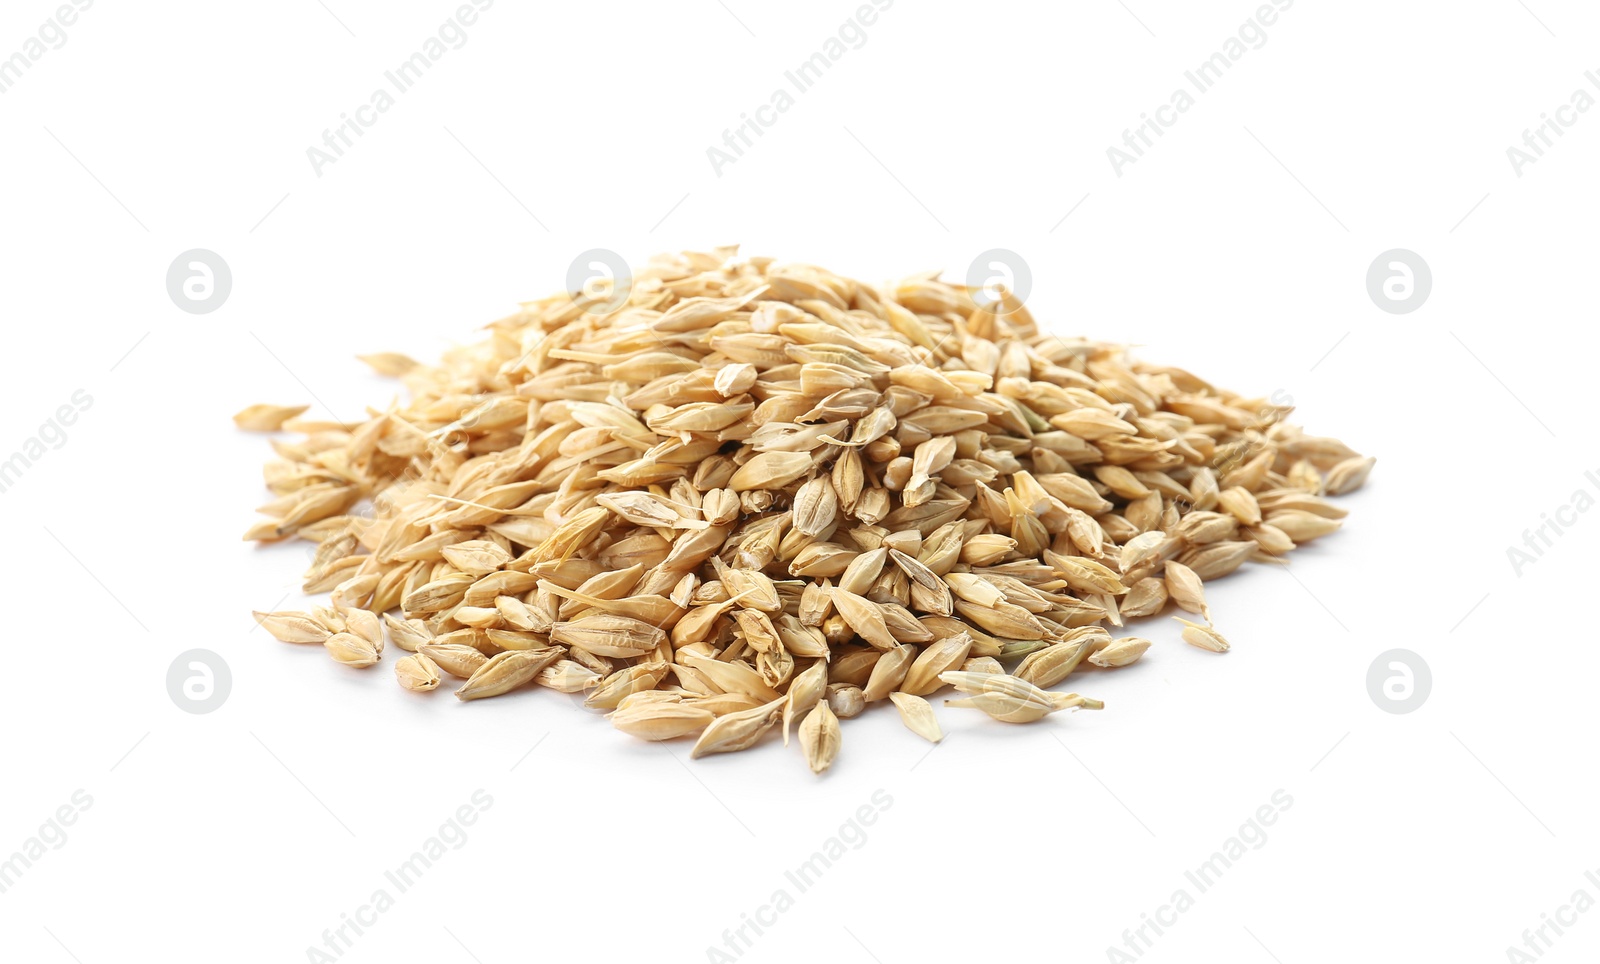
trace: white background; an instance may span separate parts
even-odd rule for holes
[[[1146,961],[1497,961],[1581,889],[1598,898],[1592,750],[1596,634],[1587,611],[1600,518],[1586,515],[1519,577],[1505,553],[1600,470],[1594,427],[1594,219],[1600,110],[1586,114],[1517,177],[1505,152],[1600,69],[1600,11],[1571,0],[1295,3],[1145,157],[1116,176],[1105,152],[1246,22],[1254,3],[897,3],[720,178],[705,154],[852,14],[854,3],[497,4],[340,159],[316,175],[305,152],[452,15],[451,2],[292,1],[244,11],[219,3],[96,4],[0,98],[5,339],[0,458],[18,449],[80,388],[92,408],[2,496],[11,683],[0,703],[6,750],[0,857],[23,845],[80,788],[94,799],[66,837],[0,895],[0,956],[14,961],[301,961],[480,787],[494,803],[453,849],[341,956],[348,961],[699,960],[784,887],[796,898],[742,961],[1103,960],[1207,858],[1281,788],[1294,802],[1253,849],[1142,955]],[[1295,554],[1289,572],[1251,568],[1208,589],[1232,653],[1217,657],[1179,644],[1170,619],[1143,628],[1158,644],[1138,666],[1074,679],[1108,708],[1015,728],[951,710],[933,753],[885,710],[847,721],[839,764],[815,780],[790,746],[688,763],[686,746],[637,745],[564,697],[540,690],[474,704],[402,693],[386,663],[364,674],[253,631],[249,610],[297,607],[304,543],[259,550],[238,541],[262,501],[263,438],[234,432],[228,416],[251,402],[315,402],[314,415],[350,417],[396,392],[351,356],[390,349],[428,358],[524,300],[559,289],[574,254],[605,246],[640,264],[651,252],[730,244],[876,281],[942,266],[958,279],[978,251],[1005,246],[1031,265],[1034,313],[1056,333],[1123,340],[1245,393],[1293,395],[1299,423],[1380,458],[1343,531]],[[1368,263],[1395,246],[1418,251],[1433,268],[1432,297],[1410,315],[1378,311],[1364,289]],[[231,298],[209,315],[180,313],[163,286],[169,263],[191,247],[218,251],[234,272]],[[1408,716],[1381,712],[1366,691],[1368,664],[1395,646],[1421,653],[1433,670],[1432,697]],[[200,646],[232,666],[232,696],[209,716],[181,712],[165,689],[169,662]],[[785,879],[881,789],[893,804],[804,895]],[[17,0],[0,11],[0,57],[21,49],[54,5]],[[1549,961],[1591,960],[1600,946],[1600,913],[1588,911],[1544,955]]]

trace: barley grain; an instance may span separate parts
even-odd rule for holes
[[[324,645],[331,657],[342,664],[358,668],[366,668],[377,664],[380,659],[381,648],[370,640],[348,632],[339,632],[331,635],[324,641]]]
[[[511,650],[496,655],[480,666],[466,682],[454,692],[458,700],[466,701],[502,695],[530,682],[546,667],[562,657],[564,650],[557,646],[531,650]]]
[[[890,693],[890,698],[898,710],[902,720],[909,729],[933,743],[942,742],[943,734],[932,708],[928,701],[921,697],[901,692]]]
[[[1174,617],[1184,627],[1181,634],[1183,640],[1196,647],[1218,653],[1227,652],[1231,647],[1230,643],[1216,631],[1213,627],[1205,626]]]
[[[1125,637],[1113,641],[1107,646],[1088,656],[1088,661],[1098,666],[1106,668],[1123,667],[1137,661],[1151,646],[1151,640],[1138,637]]]
[[[412,654],[397,661],[395,669],[397,680],[403,688],[417,692],[424,692],[436,689],[440,683],[439,667],[426,655]]]
[[[800,725],[798,733],[800,746],[813,773],[820,774],[830,768],[838,753],[841,743],[839,722],[827,701],[820,701],[807,715]]]
[[[539,300],[489,326],[489,338],[426,366],[398,353],[361,356],[376,372],[403,379],[411,397],[350,424],[304,418],[305,407],[253,405],[234,416],[241,429],[303,433],[272,441],[278,457],[263,472],[271,495],[246,538],[314,542],[305,591],[331,594],[330,606],[254,615],[275,639],[320,644],[348,666],[375,665],[386,639],[408,654],[395,667],[402,686],[431,690],[442,672],[468,680],[457,693],[467,701],[533,685],[582,696],[624,732],[655,740],[701,732],[693,756],[747,748],[778,721],[799,725],[807,761],[820,773],[838,754],[838,723],[889,697],[912,730],[936,741],[941,733],[923,696],[953,684],[967,698],[953,701],[1014,723],[1099,701],[1046,691],[1088,662],[1110,668],[1138,660],[1150,643],[1104,629],[1159,613],[1169,600],[1211,622],[1203,583],[1336,532],[1347,512],[1324,498],[1360,488],[1376,460],[1288,424],[1289,408],[1224,391],[1180,369],[1143,363],[1118,344],[1047,337],[1020,300],[980,308],[967,288],[924,274],[885,288],[723,249],[653,258],[615,306],[570,293]],[[1181,620],[1185,642],[1218,652],[1229,646],[1210,626]]]

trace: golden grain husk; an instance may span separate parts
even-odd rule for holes
[[[440,685],[441,679],[439,668],[429,657],[419,654],[414,654],[402,658],[396,662],[395,671],[398,682],[403,688],[416,692],[426,692],[434,690]]]
[[[1145,363],[1120,344],[1053,336],[1013,294],[981,307],[966,286],[927,273],[883,286],[722,248],[655,257],[610,302],[588,293],[557,293],[490,324],[484,341],[451,350],[434,366],[392,352],[360,356],[378,373],[402,379],[409,395],[350,424],[306,417],[304,406],[253,405],[234,416],[241,429],[279,433],[263,477],[269,492],[245,538],[315,544],[301,585],[329,605],[254,615],[277,640],[322,644],[336,661],[371,667],[387,641],[404,651],[395,675],[409,689],[435,689],[441,673],[461,678],[464,701],[533,688],[576,694],[631,735],[660,740],[699,733],[693,756],[746,749],[777,723],[799,726],[806,761],[820,773],[838,754],[838,724],[889,698],[912,730],[932,740],[941,734],[924,697],[952,685],[965,697],[951,702],[1014,723],[1099,702],[1050,690],[1090,664],[1111,669],[1140,659],[1150,642],[1109,633],[1174,603],[1207,623],[1180,622],[1186,643],[1219,652],[1229,647],[1211,623],[1204,584],[1252,562],[1279,563],[1301,543],[1334,536],[1348,513],[1328,498],[1363,487],[1376,460],[1288,423],[1288,407],[1223,390],[1181,369]]]
[[[841,743],[841,733],[838,720],[827,701],[819,701],[800,724],[798,735],[800,746],[810,768],[814,774],[821,774],[831,767],[839,751]]]
[[[931,705],[922,697],[900,692],[892,692],[890,697],[907,728],[933,743],[939,743],[944,736]]]

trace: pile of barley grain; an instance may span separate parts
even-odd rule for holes
[[[748,748],[781,720],[785,743],[793,724],[811,768],[824,771],[839,750],[839,721],[888,698],[911,730],[935,742],[943,736],[927,697],[949,685],[963,698],[945,701],[1015,723],[1102,703],[1053,688],[1084,662],[1110,668],[1136,662],[1151,642],[1106,630],[1173,604],[1206,622],[1182,621],[1184,641],[1220,653],[1229,643],[1212,627],[1201,584],[1252,560],[1277,564],[1297,544],[1337,530],[1344,512],[1322,498],[1360,486],[1374,461],[1283,422],[1289,409],[1219,389],[1183,370],[1137,362],[1118,345],[1044,335],[1014,296],[978,305],[973,292],[927,273],[878,289],[811,267],[717,251],[656,257],[625,290],[555,295],[491,325],[487,341],[451,351],[437,367],[387,353],[364,359],[381,373],[402,377],[412,399],[352,424],[306,421],[302,408],[254,406],[235,417],[241,428],[304,432],[301,441],[277,440],[264,477],[275,495],[248,540],[308,539],[318,546],[303,588],[332,598],[312,611],[255,614],[278,640],[319,644],[347,667],[375,666],[388,640],[409,653],[394,666],[402,687],[430,692],[445,673],[465,680],[455,695],[467,701],[534,685],[582,695],[624,732],[652,741],[697,735],[694,756]]]

